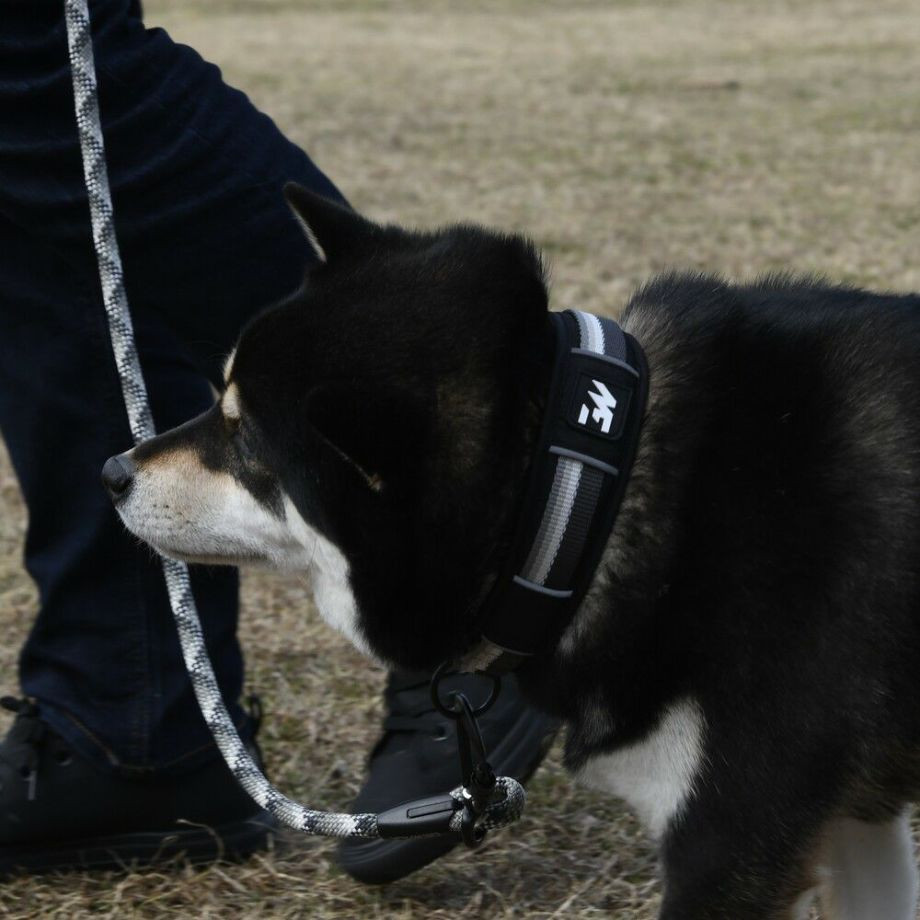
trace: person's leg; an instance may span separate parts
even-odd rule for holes
[[[25,562],[40,588],[40,612],[22,655],[21,682],[29,700],[3,700],[18,716],[0,746],[0,875],[16,866],[32,870],[145,862],[182,853],[195,860],[248,852],[265,843],[270,825],[221,762],[190,690],[156,557],[125,534],[99,482],[104,458],[129,446],[130,437],[103,313],[76,132],[61,3],[37,0],[29,4],[4,4],[0,49],[0,344],[0,423],[30,512]],[[128,0],[91,3],[103,120],[119,238],[140,354],[158,427],[172,426],[204,409],[212,399],[210,386],[242,323],[258,308],[297,286],[310,251],[280,196],[281,183],[292,178],[334,197],[334,186],[243,95],[223,85],[218,70],[159,31],[146,32]],[[237,600],[235,571],[196,569],[193,582],[208,645],[225,701],[241,722],[242,659],[235,635]]]
[[[0,266],[4,292],[0,316],[0,422],[31,514],[25,561],[41,592],[41,611],[22,655],[22,689],[39,700],[44,717],[78,749],[100,761],[150,768],[188,768],[209,740],[185,675],[158,561],[123,531],[98,480],[104,458],[129,446],[130,437],[102,312],[78,147],[60,3],[35,2],[6,11],[0,63],[0,119],[6,127],[0,143]],[[310,252],[279,194],[282,183],[291,177],[323,193],[337,195],[331,183],[242,94],[224,85],[217,69],[158,30],[146,31],[127,0],[91,4],[105,141],[128,294],[158,428],[170,427],[204,409],[211,399],[209,385],[244,320],[258,308],[295,288]],[[236,640],[236,576],[231,570],[198,570],[194,576],[196,595],[218,676],[230,707],[237,707],[243,666]]]
[[[4,4],[0,54],[0,287],[0,418],[31,512],[26,562],[41,587],[41,612],[23,656],[23,688],[41,701],[42,715],[72,745],[101,764],[141,768],[155,777],[182,770],[181,782],[144,789],[142,812],[135,789],[112,773],[108,785],[95,785],[126,833],[157,810],[149,802],[169,801],[170,815],[194,803],[212,810],[198,820],[216,824],[218,804],[228,799],[195,764],[214,755],[184,673],[156,559],[125,537],[97,480],[104,458],[128,447],[128,430],[104,326],[76,138],[60,0],[33,0],[28,4]],[[221,361],[248,315],[298,284],[310,251],[282,202],[280,185],[291,178],[332,197],[339,194],[308,158],[191,50],[175,45],[161,30],[145,31],[129,0],[102,0],[91,4],[106,143],[128,293],[157,423],[163,427],[196,413],[209,399],[204,377],[216,379]],[[396,677],[387,698],[392,717],[373,759],[365,796],[390,805],[425,783],[454,785],[454,752],[431,728],[423,685]],[[221,686],[231,707],[238,695],[243,670],[235,636],[235,580],[230,573],[198,572],[196,594]],[[13,832],[0,819],[0,872],[4,864],[4,844],[20,855],[23,826],[36,844],[80,832],[98,809],[70,772],[67,827],[60,807],[49,808],[45,823],[20,819],[27,792],[5,783],[3,812],[18,822]],[[550,722],[527,711],[512,688],[487,716],[486,733],[509,748],[494,764],[500,772],[529,772],[539,760]],[[345,869],[366,882],[398,877],[420,866],[456,842],[384,841],[346,854]],[[41,741],[35,715],[28,709],[0,747],[0,774],[5,752],[31,752]],[[48,760],[46,782],[67,771],[67,757]],[[414,765],[395,784],[388,766],[394,759]],[[105,842],[117,852],[124,838]],[[12,810],[6,796],[20,796]]]
[[[20,657],[20,677],[24,692],[39,701],[44,718],[81,753],[104,765],[155,767],[183,757],[206,743],[194,705],[175,666],[166,595],[159,564],[149,551],[126,537],[98,481],[100,465],[115,446],[131,442],[91,266],[79,273],[48,249],[47,245],[0,216],[0,272],[4,293],[0,316],[0,424],[30,513],[25,562],[40,591],[40,611]],[[165,330],[148,321],[137,323],[158,424],[175,424],[212,401],[206,378],[172,345]],[[228,702],[235,706],[241,690],[242,665],[235,639],[236,585],[233,569],[199,573],[197,593],[220,680]]]

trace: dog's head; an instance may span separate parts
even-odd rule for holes
[[[103,476],[126,527],[165,555],[191,562],[247,564],[311,571],[319,612],[360,646],[388,662],[424,668],[460,651],[472,637],[475,614],[507,550],[550,372],[547,296],[539,256],[527,241],[465,225],[425,234],[380,225],[294,186],[285,192],[318,257],[299,292],[253,319],[226,363],[224,393],[210,411],[107,462]]]

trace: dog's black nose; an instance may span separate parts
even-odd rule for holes
[[[133,463],[123,455],[110,457],[105,463],[102,470],[102,481],[114,502],[125,496],[132,481],[135,470]]]

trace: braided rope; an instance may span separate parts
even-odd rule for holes
[[[87,0],[65,0],[65,15],[79,139],[104,305],[118,374],[134,443],[139,443],[156,435],[134,337],[116,236],[99,109],[91,31]],[[228,767],[247,793],[279,822],[304,833],[330,837],[378,837],[377,815],[323,812],[310,809],[286,797],[267,780],[246,749],[225,706],[207,653],[186,564],[162,557],[169,598],[179,634],[184,660],[200,710]],[[498,777],[494,800],[476,824],[486,830],[509,825],[523,813],[524,791],[514,778]],[[459,831],[462,811],[455,812],[450,829]],[[461,802],[462,786],[449,794]]]

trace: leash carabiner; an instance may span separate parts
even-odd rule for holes
[[[497,675],[488,675],[492,681],[491,693],[483,703],[475,707],[463,692],[451,691],[448,704],[441,699],[440,684],[447,672],[448,666],[446,661],[435,670],[431,682],[431,695],[434,706],[441,713],[455,722],[463,787],[461,795],[463,813],[459,830],[466,847],[477,848],[486,837],[486,830],[476,824],[491,802],[496,788],[496,777],[489,762],[477,717],[488,711],[497,699],[501,686],[501,678]]]
[[[491,802],[496,783],[496,777],[488,761],[484,744],[472,705],[464,694],[456,693],[454,700],[458,747],[464,785],[463,794],[464,807],[460,830],[462,839],[469,848],[479,847],[485,837],[485,830],[477,826],[477,821]]]
[[[456,723],[459,758],[463,785],[458,794],[428,797],[404,803],[378,815],[378,832],[381,837],[406,837],[458,831],[465,845],[472,849],[478,847],[485,838],[487,831],[477,823],[492,802],[497,783],[497,779],[488,761],[483,740],[476,718],[476,710],[464,694],[457,692],[452,695],[451,709],[444,707],[443,712]],[[455,819],[458,812],[462,812],[458,825]]]

